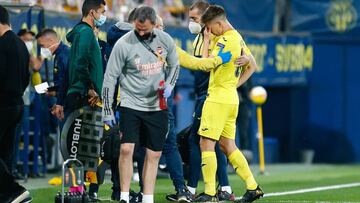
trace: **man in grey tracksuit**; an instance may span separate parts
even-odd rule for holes
[[[168,110],[160,108],[160,97],[169,97],[175,85],[179,72],[178,58],[174,42],[170,36],[161,30],[154,29],[156,22],[156,14],[152,7],[144,6],[136,9],[135,20],[135,30],[128,33],[117,41],[111,54],[104,77],[103,90],[103,100],[104,104],[103,115],[103,119],[106,124],[111,125],[114,123],[114,115],[111,108],[116,81],[119,77],[120,85],[120,108],[121,119],[120,128],[122,133],[119,166],[120,169],[121,201],[128,202],[130,185],[133,170],[132,163],[132,158],[135,144],[139,144],[146,148],[146,156],[144,165],[143,176],[144,190],[143,203],[153,203],[153,194],[155,185],[158,163],[166,136],[168,132]],[[165,81],[164,92],[161,96],[159,93],[160,83],[163,79]]]

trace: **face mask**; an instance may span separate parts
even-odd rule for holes
[[[190,21],[188,27],[191,33],[193,34],[197,34],[201,32],[201,28],[202,29],[200,24],[192,21]]]
[[[26,41],[25,44],[27,48],[28,52],[31,52],[33,48],[33,42],[31,41]]]
[[[52,54],[49,48],[41,48],[40,52],[42,57],[46,59],[46,58],[50,58],[52,55]]]
[[[106,19],[106,16],[101,14],[99,18],[99,19],[94,18],[94,20],[95,26],[99,27],[103,25],[106,21],[107,17]]]
[[[50,51],[50,47],[51,48],[59,44],[60,43],[56,43],[47,48],[43,48],[43,46],[40,50],[40,53],[42,57],[46,59],[51,57],[52,56],[52,52]]]

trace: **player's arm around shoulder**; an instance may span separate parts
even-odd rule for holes
[[[198,58],[189,54],[178,46],[176,46],[176,50],[179,57],[179,61],[181,66],[188,69],[193,70],[209,71],[212,69],[213,69],[222,64],[222,60],[221,57],[218,56],[213,58]]]

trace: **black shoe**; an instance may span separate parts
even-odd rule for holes
[[[185,187],[184,189],[178,190],[176,194],[170,194],[166,195],[166,199],[169,201],[178,202],[186,203],[184,202],[190,202],[194,200],[194,195]]]
[[[176,202],[177,200],[177,195],[175,194],[167,194],[166,197],[167,200],[172,202]]]
[[[31,198],[33,197],[28,197],[26,198],[19,203],[31,203],[33,199]]]
[[[234,202],[242,203],[245,203],[252,202],[260,198],[261,197],[263,197],[264,193],[260,187],[259,186],[254,190],[247,190],[246,192],[240,200]]]
[[[130,190],[129,193],[129,198],[130,200],[137,197],[138,193],[132,190]]]
[[[218,198],[215,196],[217,195],[213,196],[209,195],[205,193],[203,193],[199,194],[195,199],[194,202],[218,202]]]
[[[89,191],[89,202],[99,202],[100,201],[97,196],[97,193],[95,192],[90,193]]]
[[[221,201],[235,201],[235,196],[232,192],[231,194],[226,191],[223,191],[219,190],[218,189],[217,196],[220,202]]]
[[[120,200],[119,203],[126,203],[126,201],[124,200]]]
[[[111,200],[114,201],[120,201],[120,192],[116,190],[113,190],[111,196]]]
[[[15,194],[11,199],[10,202],[13,203],[28,203],[32,202],[32,197],[30,197],[30,193],[25,189],[23,187],[23,189],[16,193]]]
[[[185,187],[185,188],[177,192],[177,198],[178,202],[189,202],[194,201],[195,198],[193,194],[188,190],[186,186]]]
[[[133,192],[135,191],[130,191],[129,198],[129,202],[132,203],[138,203],[142,202],[142,199],[143,195],[141,191],[139,193]]]

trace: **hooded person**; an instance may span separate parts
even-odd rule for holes
[[[66,36],[67,39],[71,44],[69,66],[69,86],[67,94],[67,100],[65,106],[65,111],[71,112],[71,111],[81,107],[82,104],[76,103],[76,99],[81,101],[86,98],[88,103],[92,106],[95,106],[100,100],[99,96],[101,93],[103,77],[103,71],[100,47],[99,46],[97,39],[93,31],[94,27],[104,25],[106,18],[104,15],[106,2],[103,0],[85,0],[82,8],[83,20],[75,26]]]
[[[134,29],[134,25],[133,24],[134,20],[134,16],[136,9],[135,7],[129,14],[128,18],[128,22],[120,22],[120,21],[110,27],[107,34],[107,42],[111,48],[110,51],[111,53],[112,49],[117,41],[119,39],[123,36],[130,31]],[[109,54],[110,56],[110,53]]]

